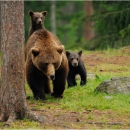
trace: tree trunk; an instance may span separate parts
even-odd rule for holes
[[[89,40],[93,38],[94,38],[95,34],[94,29],[91,27],[95,24],[94,23],[93,21],[86,21],[84,27],[84,36],[85,40]],[[84,5],[84,9],[86,14],[88,15],[86,16],[91,16],[93,14],[93,10],[92,1],[86,1]]]
[[[1,0],[0,2],[0,52],[1,50]]]
[[[1,41],[2,45],[2,77],[0,91],[0,122],[6,121],[5,126],[9,125],[9,124],[17,119],[22,119],[26,116],[28,118],[33,120],[42,122],[45,121],[44,118],[38,116],[34,114],[28,109],[26,101],[25,90],[25,85],[24,78],[25,80],[24,69],[24,2],[22,1],[2,1],[1,11],[2,17],[1,16],[2,22],[1,20],[2,37]]]
[[[52,32],[56,35],[56,18],[55,13],[56,15],[55,11],[56,13],[56,7],[54,6],[56,6],[55,2],[56,4],[55,0],[53,1],[51,1],[51,28]]]

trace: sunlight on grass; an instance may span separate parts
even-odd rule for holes
[[[52,107],[54,109],[62,109],[72,111],[81,111],[98,109],[99,110],[106,110],[111,109],[117,112],[124,111],[122,112],[127,113],[130,109],[130,94],[124,95],[120,94],[110,95],[102,93],[95,93],[94,91],[97,86],[103,81],[106,80],[110,80],[108,79],[112,78],[112,75],[108,74],[103,74],[99,76],[99,79],[89,79],[87,83],[87,85],[83,86],[84,87],[78,86],[70,88],[66,88],[65,92],[64,93],[64,98],[62,99],[56,99],[50,96],[51,95],[46,95],[47,99],[47,100],[43,102],[44,101],[38,100],[34,100],[31,92],[28,87],[27,92],[29,91],[31,98],[28,102],[30,104],[34,104],[36,105],[31,105],[31,107],[36,109],[39,110],[43,108],[43,107],[48,108]],[[77,81],[78,83],[79,85],[79,81]]]
[[[26,128],[30,129],[34,128],[32,129],[40,129],[41,127],[40,128],[39,123],[33,121],[27,120],[29,119],[25,119],[21,121],[20,120],[15,122],[16,123],[14,123],[8,128],[12,129],[16,128],[14,129],[26,129]]]
[[[66,96],[67,96],[65,100],[62,100],[63,108],[66,107],[64,108],[77,111],[81,111],[94,109],[103,110],[112,109],[116,111],[121,111],[121,109],[125,112],[127,112],[130,108],[130,101],[128,100],[130,97],[130,95],[126,95],[122,96],[121,94],[115,95],[110,95],[109,94],[110,98],[111,99],[107,98],[108,94],[96,93],[91,92],[91,93],[87,91],[87,86],[85,87],[80,89],[79,87],[78,87],[74,89],[73,88],[73,93],[69,99],[68,96],[70,96],[70,92],[69,90],[65,93],[67,93]],[[70,100],[71,98],[73,101],[73,102]]]
[[[125,50],[126,47],[122,47],[124,48],[116,49],[108,48],[108,49],[103,51],[105,55],[106,54],[108,56],[119,56],[130,55],[130,53]]]
[[[40,100],[36,101],[32,98],[29,102],[31,103],[29,104],[36,104],[31,106],[38,110],[43,109],[43,107],[47,108],[60,109],[72,111],[81,111],[98,109],[99,110],[106,110],[111,109],[117,112],[124,111],[122,112],[127,113],[130,109],[130,95],[124,95],[120,94],[110,95],[102,93],[95,93],[93,92],[98,85],[100,84],[101,80],[108,79],[103,77],[99,80],[95,79],[96,80],[88,80],[88,81],[87,85],[83,87],[79,86],[70,88],[67,88],[64,93],[64,98],[62,99],[56,99],[52,97],[49,95],[47,95],[47,100],[44,102]]]
[[[18,120],[11,124],[12,125],[7,128],[10,129],[33,129],[31,128],[36,129],[41,129],[41,128],[38,122],[31,121],[25,118],[24,120]],[[4,123],[0,123],[0,127],[1,129]],[[6,129],[5,127],[4,129]]]

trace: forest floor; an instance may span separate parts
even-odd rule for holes
[[[60,109],[58,110],[49,109],[45,110],[45,109],[42,111],[36,111],[38,112],[42,115],[43,115],[50,121],[47,123],[41,123],[40,126],[41,128],[50,129],[130,129],[130,124],[129,120],[130,118],[130,114],[123,116],[125,115],[118,114],[111,110],[101,110],[103,111],[97,110],[89,110],[82,112],[78,112],[68,111],[70,112],[63,110]],[[88,120],[88,116],[91,118],[91,116],[95,118],[96,119],[90,119]]]
[[[66,111],[66,109],[54,109],[50,107],[51,108],[44,108],[43,110],[39,110],[39,111],[34,109],[33,111],[39,112],[40,114],[45,116],[49,121],[50,122],[46,124],[40,124],[42,128],[59,129],[103,129],[119,128],[124,129],[130,129],[130,123],[129,118],[130,120],[130,114],[115,113],[113,110],[89,110],[84,111],[80,112],[72,111]],[[108,51],[108,53],[101,51],[96,52],[87,54],[83,52],[83,54],[82,58],[85,64],[86,66],[87,64],[87,71],[89,72],[95,70],[95,68],[96,66],[101,66],[101,68],[99,67],[99,71],[102,72],[110,71],[113,72],[117,71],[121,71],[120,69],[116,70],[110,67],[108,70],[106,67],[102,67],[103,62],[104,63],[109,65],[107,66],[116,65],[125,65],[130,66],[130,47],[127,47],[122,50],[125,53],[127,53],[127,55],[118,55],[116,51],[114,55],[111,55]],[[33,104],[30,104],[30,106],[33,106]]]
[[[21,121],[22,120],[15,122],[14,123],[11,127],[11,129],[29,129],[27,130],[34,129],[130,129],[130,114],[129,110],[130,102],[130,98],[129,100],[130,95],[124,97],[124,95],[118,96],[114,98],[118,99],[114,101],[116,107],[114,111],[111,106],[108,105],[113,105],[113,102],[111,100],[105,101],[105,105],[103,101],[100,101],[105,97],[110,98],[105,95],[98,95],[90,94],[88,93],[88,89],[92,89],[90,88],[93,87],[96,80],[88,80],[88,84],[85,87],[81,88],[80,86],[73,89],[69,89],[65,91],[65,97],[62,99],[55,99],[51,98],[51,96],[46,100],[48,101],[37,101],[32,98],[31,99],[27,99],[27,103],[30,109],[34,112],[38,113],[44,117],[45,117],[48,122],[46,123],[42,123],[32,122],[26,119]],[[107,79],[109,79],[109,77],[118,76],[129,76],[130,71],[129,66],[130,68],[130,46],[126,47],[125,47],[118,50],[111,50],[111,49],[104,51],[85,51],[84,49],[82,57],[88,73],[94,75],[93,77],[88,77],[91,78],[95,78],[95,75],[99,77],[105,77],[103,80],[108,76]],[[79,105],[79,110],[74,109],[73,106],[77,107],[76,104]],[[32,93],[29,88],[28,90],[27,88],[27,93]],[[102,107],[103,104],[106,108],[100,109],[100,105]],[[2,128],[2,124],[0,122],[0,128]],[[96,100],[96,102],[92,102],[91,100]],[[120,109],[118,111],[118,104],[119,102],[119,107]],[[75,95],[72,95],[73,91]],[[72,108],[70,110],[68,106]],[[124,104],[125,106],[126,104],[126,110],[125,108]],[[124,101],[124,99],[126,100],[128,101]],[[102,104],[99,103],[102,102]],[[92,81],[91,83],[89,82]],[[121,99],[121,104],[120,102]]]

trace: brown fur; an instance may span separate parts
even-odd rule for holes
[[[76,86],[77,85],[76,80],[76,75],[79,74],[81,79],[80,84],[82,86],[84,86],[86,84],[87,80],[87,73],[84,63],[81,58],[82,52],[82,50],[78,52],[72,52],[66,51],[66,54],[68,59],[69,67],[69,71],[67,79],[68,85],[68,87]]]
[[[36,12],[30,11],[28,13],[30,17],[30,24],[29,37],[31,36],[33,32],[39,29],[44,29],[44,20],[47,13],[47,11],[40,12]]]
[[[46,99],[45,94],[46,93],[51,93],[50,84],[50,79],[52,80],[53,84],[53,91],[52,96],[59,97],[63,97],[63,93],[65,89],[67,75],[68,73],[68,61],[65,52],[64,47],[56,36],[50,32],[46,30],[41,29],[36,31],[35,31],[29,38],[25,48],[26,69],[26,75],[27,81],[29,85],[33,92],[35,100],[36,99]]]

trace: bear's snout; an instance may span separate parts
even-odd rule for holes
[[[42,24],[42,18],[40,17],[38,17],[36,23],[38,24]]]
[[[42,24],[42,21],[40,20],[39,19],[38,24]]]
[[[77,65],[78,67],[78,63],[77,63],[72,64],[76,67]]]
[[[78,62],[76,62],[72,63],[73,68],[74,67],[77,67],[78,66]]]
[[[77,67],[78,66],[78,62],[77,58],[73,58],[71,62],[71,63],[73,67]]]
[[[49,63],[47,67],[46,74],[46,76],[49,78],[47,79],[54,80],[55,78],[55,69],[53,64]]]
[[[50,79],[53,80],[55,79],[55,75],[50,75]]]

